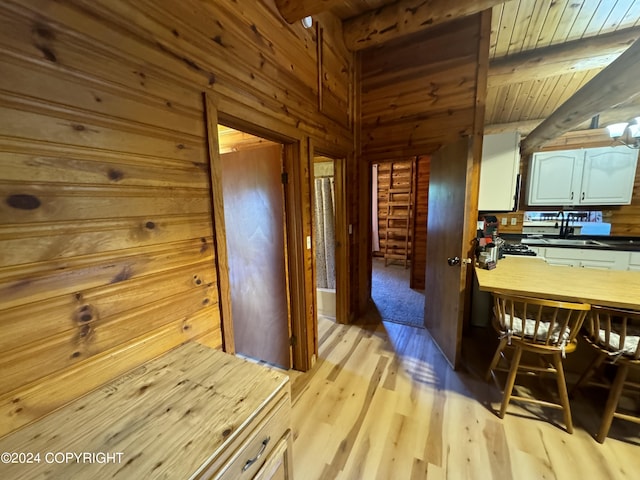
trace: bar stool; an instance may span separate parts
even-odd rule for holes
[[[487,382],[493,377],[497,382],[495,371],[499,370],[508,371],[499,417],[503,418],[510,400],[515,400],[563,410],[565,424],[567,433],[573,433],[573,428],[569,402],[562,363],[563,356],[574,351],[577,344],[576,337],[590,308],[589,304],[555,301],[551,300],[507,295],[497,292],[493,294],[494,302],[494,313],[493,324],[500,337],[499,344],[486,375]],[[560,402],[556,403],[512,394],[517,373],[541,374],[546,373],[555,374]],[[533,353],[542,361],[540,365],[522,364],[521,358],[524,351]],[[510,362],[503,352],[508,348],[514,348],[514,353]],[[509,368],[498,368],[501,360],[505,361]]]
[[[621,395],[625,387],[640,389],[640,384],[627,380],[629,370],[640,369],[640,312],[594,306],[589,319],[585,324],[586,333],[585,338],[590,345],[597,351],[597,355],[571,390],[571,393],[588,383],[598,368],[606,364],[615,365],[618,369],[612,384],[595,383],[595,385],[602,386],[610,389],[599,430],[595,437],[599,443],[603,443],[607,436],[614,417],[640,423],[640,417],[618,411],[618,406]]]

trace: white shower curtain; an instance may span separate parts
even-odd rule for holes
[[[316,270],[317,288],[322,288],[335,289],[335,230],[334,207],[334,181],[333,177],[321,177],[315,179],[315,214],[316,236]]]

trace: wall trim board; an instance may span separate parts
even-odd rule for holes
[[[223,345],[224,350],[231,354],[235,354],[235,345],[233,331],[233,323],[231,303],[231,291],[229,277],[228,256],[227,252],[222,181],[222,164],[219,149],[219,143],[217,126],[219,122],[217,104],[213,96],[204,92],[203,97],[205,105],[210,170],[212,211],[212,219],[214,230],[214,240],[216,255],[215,267],[217,274],[219,290],[219,299]]]

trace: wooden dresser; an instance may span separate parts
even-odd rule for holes
[[[288,375],[194,343],[187,343],[109,383],[36,422],[0,439],[0,478],[23,479],[45,478],[76,479],[92,478],[153,479],[292,479],[290,420],[291,403]]]

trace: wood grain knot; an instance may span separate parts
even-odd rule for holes
[[[222,433],[222,437],[225,438],[231,434],[233,430],[233,428],[226,428]]]
[[[123,177],[124,179],[124,174],[122,171],[115,169],[111,168],[108,172],[108,178],[112,181],[118,181],[122,180]]]
[[[6,202],[10,207],[23,210],[35,210],[41,206],[41,202],[39,198],[33,195],[27,194],[15,194],[7,197]]]
[[[77,323],[81,324],[85,324],[93,320],[97,317],[97,313],[94,307],[88,304],[84,304],[79,307],[76,311],[74,315],[74,319]]]
[[[146,222],[145,227],[148,229],[154,229],[155,227],[155,223],[151,221],[147,221],[149,222]]]
[[[36,46],[47,60],[52,62],[55,63],[57,62],[57,57],[55,53],[50,47],[43,45],[36,45]]]
[[[133,273],[132,269],[128,266],[126,266],[111,280],[110,284],[116,283],[127,280],[132,277]]]
[[[83,125],[79,124],[72,124],[72,128],[76,131],[85,131],[86,129],[87,128]]]

